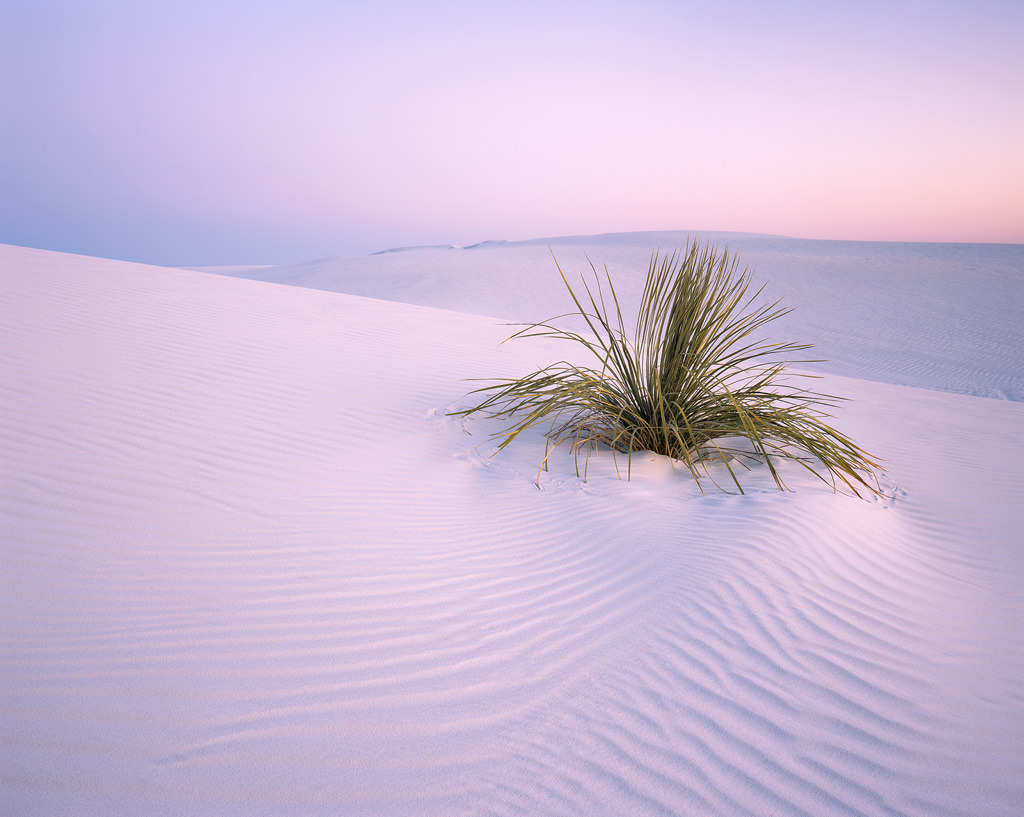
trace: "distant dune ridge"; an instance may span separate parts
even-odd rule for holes
[[[13,814],[704,815],[1016,815],[1024,801],[1024,556],[1020,492],[1024,474],[1024,246],[830,242],[715,233],[797,310],[778,324],[784,340],[818,342],[817,389],[852,398],[837,409],[834,424],[885,461],[884,498],[867,501],[836,494],[794,465],[786,469],[787,494],[756,470],[743,479],[748,495],[706,494],[662,457],[636,455],[628,483],[607,451],[591,459],[585,484],[564,452],[535,486],[545,441],[539,430],[492,458],[495,421],[453,418],[476,378],[517,376],[575,351],[539,338],[502,344],[514,321],[538,321],[569,309],[550,254],[570,273],[607,262],[623,303],[636,301],[652,249],[685,245],[687,233],[636,233],[398,251],[279,267],[179,270],[0,245],[0,557],[0,812]]]
[[[625,301],[638,302],[652,249],[684,247],[688,237],[699,235],[739,253],[743,262],[756,268],[759,280],[768,282],[767,294],[784,298],[797,309],[778,326],[795,340],[816,342],[820,356],[831,361],[825,370],[861,378],[972,395],[1024,401],[1024,323],[1021,319],[1024,246],[1001,244],[939,244],[805,240],[743,233],[651,232],[568,237],[515,242],[488,241],[465,248],[437,247],[396,249],[368,257],[342,256],[287,266],[252,268],[208,268],[226,274],[531,322],[545,319],[564,309],[568,301],[551,259],[552,252],[570,275],[585,269],[587,255],[600,269],[607,264]]]

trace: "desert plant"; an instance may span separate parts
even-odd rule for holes
[[[836,489],[879,491],[873,473],[880,465],[847,437],[826,424],[826,410],[842,399],[796,387],[796,379],[814,376],[786,372],[787,364],[819,361],[791,359],[793,354],[811,348],[811,344],[778,343],[750,339],[757,329],[791,311],[777,302],[757,305],[764,286],[748,296],[753,274],[748,267],[737,275],[738,259],[716,245],[689,241],[685,249],[665,256],[653,252],[633,336],[626,334],[621,307],[606,266],[604,274],[608,295],[592,262],[593,287],[583,278],[583,292],[574,290],[555,258],[555,264],[577,310],[522,329],[512,338],[538,336],[568,340],[592,355],[595,365],[589,367],[561,361],[521,378],[499,381],[471,392],[486,395],[482,402],[455,414],[510,418],[512,426],[495,434],[501,451],[525,430],[546,422],[549,447],[540,466],[544,470],[553,447],[569,442],[579,470],[579,452],[603,445],[628,455],[645,450],[665,455],[685,465],[703,491],[702,479],[714,481],[708,468],[710,460],[723,462],[735,488],[744,492],[734,465],[762,461],[781,490],[786,487],[772,459],[780,456],[796,461]],[[571,316],[584,321],[590,333],[555,327],[554,322]]]

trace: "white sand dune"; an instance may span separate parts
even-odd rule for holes
[[[870,380],[1024,402],[1024,322],[1020,315],[1024,298],[1024,248],[1020,245],[985,245],[818,241],[732,233],[701,234],[740,254],[743,265],[754,266],[759,283],[767,282],[766,295],[797,308],[778,325],[785,337],[817,343],[817,354],[830,364],[813,368]],[[544,320],[564,310],[567,300],[551,254],[573,281],[592,259],[600,270],[607,264],[623,301],[638,302],[652,250],[686,246],[687,232],[658,232],[484,243],[468,248],[414,248],[366,257],[328,258],[290,266],[250,268],[208,268],[220,273],[531,322]]]
[[[1024,247],[852,244],[732,236],[729,243],[800,310],[787,318],[786,339],[822,341],[824,389],[850,397],[835,423],[886,461],[888,500],[858,501],[790,469],[788,494],[754,471],[746,495],[705,494],[661,457],[639,457],[627,483],[607,453],[591,460],[586,483],[563,454],[535,486],[544,440],[536,434],[491,458],[494,421],[453,419],[473,378],[517,374],[566,355],[566,348],[536,339],[501,345],[511,320],[543,319],[565,308],[545,241],[415,251],[230,272],[299,286],[0,246],[0,560],[0,812],[6,814],[643,815],[1015,815],[1024,803],[1024,515],[1019,504],[1024,477]],[[588,254],[610,267],[625,299],[636,293],[652,246],[678,244],[678,234],[632,234],[550,242],[572,275]]]

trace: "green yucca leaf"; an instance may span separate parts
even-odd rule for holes
[[[561,361],[518,379],[500,381],[475,390],[482,402],[454,414],[478,414],[510,419],[513,424],[495,435],[501,451],[523,432],[545,422],[548,442],[541,471],[555,447],[567,443],[577,458],[599,444],[624,453],[646,450],[669,456],[686,467],[699,485],[711,476],[709,461],[721,461],[737,490],[743,491],[732,461],[749,468],[745,460],[762,461],[780,489],[786,487],[772,458],[784,458],[797,462],[837,490],[880,492],[874,474],[879,462],[825,422],[839,398],[797,387],[784,377],[788,363],[821,362],[791,357],[812,348],[810,344],[776,343],[753,337],[763,326],[791,311],[778,302],[759,304],[764,286],[749,295],[752,271],[737,272],[739,259],[713,244],[690,241],[683,251],[652,255],[633,334],[627,334],[620,304],[607,267],[602,278],[591,261],[593,286],[584,279],[582,293],[574,289],[555,258],[555,265],[577,310],[522,329],[511,337],[547,337],[569,341],[591,354],[595,363],[588,367]],[[590,334],[560,328],[555,323],[566,317],[582,318]],[[731,440],[746,441],[747,448],[737,448]]]

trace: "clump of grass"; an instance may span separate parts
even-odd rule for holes
[[[758,304],[764,286],[748,295],[753,276],[749,268],[737,273],[739,259],[714,245],[690,241],[684,251],[652,255],[634,333],[627,334],[620,305],[608,270],[604,271],[605,286],[592,262],[593,286],[584,279],[582,291],[574,290],[555,258],[555,263],[575,306],[575,311],[524,328],[511,337],[549,337],[566,340],[591,354],[592,367],[561,361],[523,377],[499,381],[471,392],[485,396],[479,404],[456,413],[511,419],[513,425],[494,435],[501,451],[526,430],[546,423],[548,447],[540,469],[544,470],[553,447],[568,443],[579,467],[579,453],[601,445],[626,454],[644,450],[666,455],[687,468],[703,491],[703,480],[714,481],[708,464],[721,461],[738,492],[744,492],[735,466],[761,461],[780,489],[787,489],[774,461],[780,457],[797,462],[837,490],[880,492],[874,474],[879,464],[851,440],[827,424],[828,411],[842,399],[795,386],[796,379],[812,376],[786,372],[787,364],[819,361],[791,359],[813,345],[751,340],[764,325],[790,312],[778,302]],[[570,316],[584,319],[590,334],[557,327],[553,323]]]

